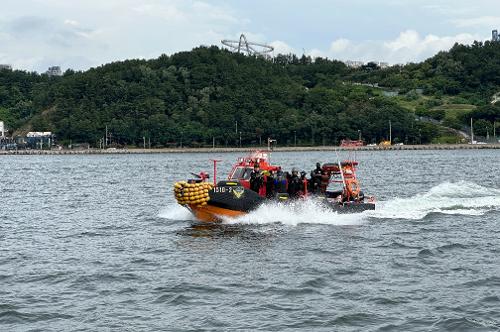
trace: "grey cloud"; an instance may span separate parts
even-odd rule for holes
[[[7,30],[12,36],[19,37],[29,36],[33,34],[43,33],[44,31],[51,30],[51,25],[49,20],[44,18],[31,16],[27,16],[23,17],[17,18],[11,21],[7,25]]]
[[[94,30],[76,25],[72,24],[65,24],[62,20],[51,19],[33,16],[25,16],[14,19],[6,24],[6,32],[15,39],[26,39],[34,41],[42,41],[52,46],[57,46],[65,48],[79,45],[88,39],[86,36],[90,35]]]

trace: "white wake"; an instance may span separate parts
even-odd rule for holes
[[[371,212],[371,216],[377,218],[405,219],[420,220],[432,213],[436,213],[460,215],[482,215],[489,211],[500,209],[500,190],[481,186],[474,183],[463,181],[452,183],[447,181],[432,188],[427,192],[418,194],[412,197],[406,198],[395,198],[378,204],[377,210]]]
[[[339,214],[323,206],[312,199],[295,201],[291,204],[273,203],[264,204],[254,211],[250,213],[237,218],[223,218],[224,222],[229,223],[263,224],[274,223],[278,222],[284,224],[293,226],[304,223],[343,225],[355,225],[360,224],[366,221],[366,217],[363,213],[353,214]]]
[[[313,199],[300,200],[291,204],[269,203],[264,204],[256,210],[237,218],[221,217],[225,223],[260,224],[281,223],[287,225],[310,224],[359,225],[374,219],[396,219],[421,220],[432,213],[479,216],[491,211],[500,210],[500,189],[488,188],[469,182],[461,181],[459,182],[444,182],[423,193],[419,193],[410,197],[388,199],[390,200],[376,202],[376,210],[350,214],[339,214],[326,208]],[[173,205],[160,211],[159,217],[171,220],[195,220],[194,216],[186,209],[178,205]]]
[[[307,223],[314,224],[351,225],[366,223],[371,219],[399,219],[420,220],[433,213],[461,215],[482,215],[489,211],[500,210],[500,190],[485,187],[469,182],[461,181],[455,183],[445,182],[433,187],[429,191],[405,198],[397,198],[376,202],[376,211],[368,211],[352,214],[339,214],[323,207],[313,200],[298,201],[292,205],[287,205],[272,203],[263,205],[253,212],[238,218],[223,218],[226,223],[264,224],[277,222],[288,225],[294,225]]]
[[[180,220],[191,221],[196,220],[193,214],[187,209],[177,204],[161,209],[157,216],[165,219],[178,221]]]

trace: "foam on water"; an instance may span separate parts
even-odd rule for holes
[[[464,181],[454,182],[444,182],[432,188],[427,192],[418,194],[414,196],[406,198],[396,198],[386,201],[379,202],[376,210],[369,213],[370,217],[379,218],[420,220],[431,213],[436,213],[460,215],[482,215],[489,211],[500,209],[500,190],[481,186],[474,183]]]
[[[254,211],[238,218],[223,218],[224,222],[229,223],[262,224],[274,223],[279,222],[286,225],[290,225],[294,226],[298,224],[307,223],[321,224],[342,225],[353,225],[360,224],[367,221],[366,215],[362,214],[339,214],[328,209],[322,206],[312,199],[298,201],[287,205],[276,203],[272,203],[264,204]]]
[[[176,204],[162,209],[158,214],[158,217],[170,220],[196,220],[193,214],[187,209],[177,204]]]
[[[490,211],[500,209],[500,190],[488,188],[469,182],[461,181],[456,183],[444,182],[424,193],[420,193],[408,198],[398,198],[377,202],[376,210],[353,214],[339,214],[324,208],[313,200],[300,201],[290,205],[285,205],[273,203],[263,205],[251,213],[235,219],[229,218],[223,220],[228,223],[247,223],[262,224],[279,222],[288,225],[295,225],[305,223],[317,224],[350,225],[362,224],[371,219],[399,219],[420,220],[432,213],[437,213],[457,215],[469,215],[478,216]]]
[[[420,220],[433,213],[480,216],[489,211],[500,209],[500,190],[481,186],[470,182],[462,181],[458,182],[444,182],[423,193],[404,198],[396,198],[377,202],[376,211],[366,211],[362,213],[339,214],[324,207],[313,199],[298,201],[292,204],[268,203],[264,204],[254,211],[238,218],[222,217],[224,223],[261,224],[280,223],[293,226],[301,224],[359,225],[367,222],[371,219],[397,219]],[[159,213],[159,217],[171,220],[195,220],[194,216],[186,209],[178,205],[174,205],[164,209]]]

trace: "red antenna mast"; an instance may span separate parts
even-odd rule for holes
[[[217,179],[217,162],[223,161],[221,160],[210,159],[212,160],[214,165],[213,182],[214,186],[216,186],[217,182],[216,177]]]

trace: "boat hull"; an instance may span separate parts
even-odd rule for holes
[[[235,218],[239,217],[248,213],[244,211],[233,210],[226,208],[224,208],[208,204],[204,206],[189,205],[188,208],[191,212],[196,218],[198,220],[204,222],[218,222],[222,221],[224,217]]]
[[[245,215],[259,207],[266,202],[273,202],[285,205],[294,204],[295,199],[289,199],[288,194],[279,194],[272,198],[265,198],[260,196],[256,193],[242,186],[239,182],[229,181],[221,181],[215,187],[208,191],[209,198],[206,204],[184,204],[200,222],[217,222],[221,221],[225,218],[236,218]],[[335,212],[343,214],[346,213],[359,213],[368,210],[375,210],[375,203],[366,203],[362,201],[339,203],[332,200],[324,196],[316,197],[321,206]]]
[[[375,204],[373,203],[347,203],[342,205],[338,204],[329,204],[328,208],[335,212],[337,212],[341,214],[354,213],[359,213],[370,210],[375,210]]]
[[[221,222],[225,218],[237,218],[247,214],[252,210],[240,211],[242,210],[235,210],[212,205],[210,203],[204,206],[189,205],[188,208],[197,220],[204,222]],[[343,204],[325,203],[325,207],[334,212],[341,214],[359,213],[370,210],[375,210],[375,203],[349,203]],[[286,205],[288,203],[284,202],[282,204]]]

